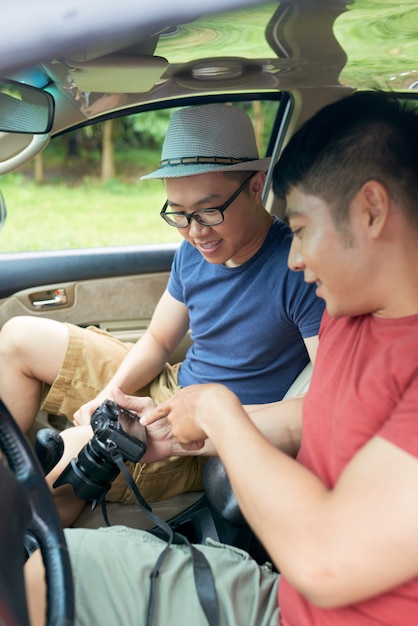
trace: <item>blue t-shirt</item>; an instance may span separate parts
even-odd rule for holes
[[[193,342],[180,368],[178,381],[181,388],[196,383],[219,382],[225,384],[238,396],[243,404],[261,404],[280,400],[297,376],[310,360],[302,338],[317,335],[324,307],[324,302],[315,296],[315,287],[304,282],[303,273],[289,270],[287,262],[291,240],[290,231],[284,223],[275,219],[262,246],[250,260],[238,267],[208,263],[196,248],[184,240],[176,252],[167,289],[172,297],[184,303],[188,308]]]

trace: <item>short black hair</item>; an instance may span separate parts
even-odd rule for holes
[[[273,189],[278,198],[285,198],[292,188],[296,187],[305,194],[315,195],[330,205],[336,225],[344,225],[347,220],[348,207],[352,199],[365,182],[372,179],[380,181],[401,210],[418,226],[418,116],[416,110],[399,100],[394,94],[375,91],[362,91],[346,97],[321,109],[294,134],[285,148],[273,171]]]

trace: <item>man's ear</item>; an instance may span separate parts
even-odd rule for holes
[[[250,187],[252,192],[256,196],[262,197],[261,196],[263,190],[266,177],[265,173],[260,171],[253,175],[253,176],[250,182]]]
[[[363,223],[370,237],[375,238],[379,237],[388,219],[391,203],[389,194],[387,188],[383,184],[376,180],[368,180],[362,187],[359,193],[359,197],[362,213]]]

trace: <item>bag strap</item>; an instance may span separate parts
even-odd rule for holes
[[[133,494],[140,510],[157,526],[167,535],[167,544],[159,556],[150,576],[150,594],[148,606],[146,626],[151,626],[153,621],[155,602],[156,584],[161,568],[170,548],[174,543],[187,545],[190,549],[193,567],[195,585],[198,597],[209,626],[219,626],[220,622],[219,613],[219,608],[214,578],[210,565],[204,554],[193,546],[185,536],[173,531],[169,524],[153,513],[151,508],[145,501],[127,468],[117,447],[110,446],[108,451],[114,462],[120,470],[128,487]],[[103,516],[106,524],[110,526],[106,510],[104,495],[100,500]]]

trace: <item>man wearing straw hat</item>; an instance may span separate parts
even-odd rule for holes
[[[279,441],[289,436],[287,431],[281,433],[276,409],[274,421],[272,409],[316,352],[318,329],[323,310],[322,302],[316,298],[313,286],[304,284],[303,277],[290,271],[286,265],[291,240],[288,228],[265,209],[261,200],[269,159],[259,159],[251,120],[245,112],[233,106],[214,104],[178,110],[173,114],[164,144],[159,169],[142,178],[163,179],[168,197],[160,215],[169,225],[178,229],[185,239],[176,253],[167,287],[158,304],[146,333],[134,346],[119,342],[113,337],[94,328],[85,329],[51,320],[22,317],[11,319],[0,333],[0,357],[2,372],[0,395],[23,430],[30,428],[39,408],[43,384],[50,386],[41,406],[50,413],[64,415],[79,427],[63,431],[66,449],[62,460],[50,474],[51,485],[69,461],[91,437],[90,417],[95,409],[108,397],[124,405],[126,393],[144,397],[144,410],[168,399],[180,388],[197,383],[221,382],[236,394],[262,430],[277,428]],[[201,487],[200,472],[203,458],[179,456],[169,429],[157,425],[148,432],[148,451],[141,461],[130,470],[145,499],[154,501]],[[67,486],[54,491],[64,524],[70,524],[81,511],[83,504]],[[183,362],[173,366],[167,363],[169,356],[190,328],[193,342]],[[132,496],[123,481],[117,478],[107,498],[127,504]]]

